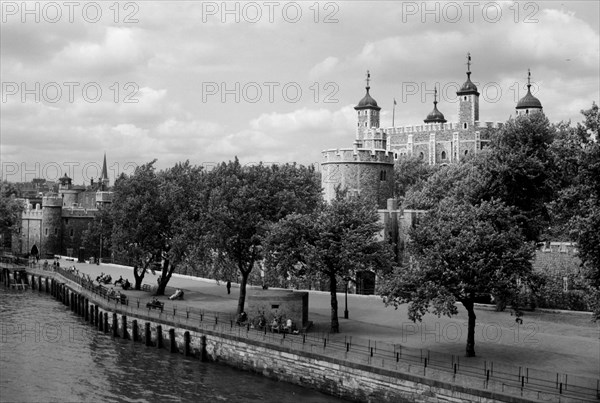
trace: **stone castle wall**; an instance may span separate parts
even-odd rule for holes
[[[392,155],[384,150],[350,149],[324,150],[324,162],[322,162],[322,186],[325,200],[331,200],[335,198],[335,190],[338,185],[352,193],[359,194],[374,201],[379,208],[385,208],[388,198],[393,197],[394,179],[394,168]]]

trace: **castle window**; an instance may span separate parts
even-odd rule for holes
[[[398,153],[394,153],[394,159],[397,160],[398,160]]]
[[[467,96],[464,96],[463,99],[465,101],[467,101]]]
[[[67,217],[65,220],[65,225],[68,225],[69,224],[69,220]]]
[[[419,158],[422,159],[424,158],[424,156],[423,152],[420,152],[419,154]]]
[[[466,156],[468,154],[468,150],[465,150],[464,155]]]
[[[380,173],[380,179],[381,181],[385,181],[386,179],[386,171],[382,170]]]
[[[73,237],[74,235],[74,230],[72,227],[70,230],[70,237]]]
[[[441,159],[444,160],[446,159],[446,152],[444,151],[442,151],[441,155]]]
[[[54,231],[54,235],[57,235],[58,233],[58,228],[55,228]]]
[[[463,129],[467,129],[468,125],[467,123],[463,123]]]
[[[529,110],[527,108],[526,110],[526,114],[529,114]]]
[[[365,121],[364,126],[367,127],[367,122],[366,123]]]
[[[45,228],[45,236],[48,236],[48,228]]]

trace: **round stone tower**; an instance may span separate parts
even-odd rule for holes
[[[387,136],[384,130],[379,129],[379,114],[380,108],[369,92],[370,88],[369,83],[370,75],[367,71],[367,80],[366,93],[355,108],[357,112],[357,128],[356,137],[353,148],[323,150],[322,175],[322,185],[325,200],[329,201],[335,198],[336,187],[347,190],[351,195],[358,195],[370,199],[381,209],[386,207],[387,199],[392,198],[394,193],[394,168],[393,153],[387,150]]]
[[[44,196],[42,200],[42,209],[41,242],[42,246],[40,252],[42,257],[47,254],[61,254],[62,224],[62,211],[63,201],[62,197],[55,195],[51,196]]]

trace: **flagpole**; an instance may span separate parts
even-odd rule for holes
[[[393,112],[392,127],[395,127],[395,111],[396,101],[394,97],[393,108]]]

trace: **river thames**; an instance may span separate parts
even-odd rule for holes
[[[7,402],[192,402],[341,402],[342,400],[308,389],[270,379],[215,363],[202,363],[198,360],[117,338],[101,333],[74,314],[68,308],[44,293],[7,290],[3,285],[0,289],[0,402]]]

